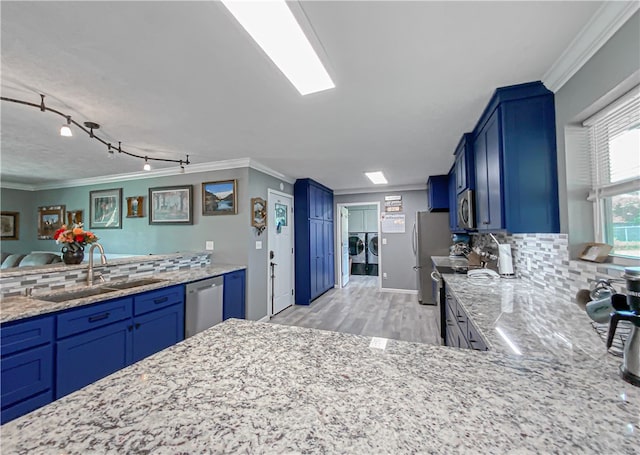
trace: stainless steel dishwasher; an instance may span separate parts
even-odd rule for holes
[[[185,337],[190,337],[211,327],[223,321],[223,277],[221,276],[186,284]]]

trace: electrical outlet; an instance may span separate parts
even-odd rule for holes
[[[383,279],[387,279],[388,277],[387,278],[387,273],[385,272],[383,272]]]
[[[206,244],[205,249],[211,251],[215,250],[214,249],[214,241],[206,241]]]
[[[387,240],[386,238],[382,238],[382,244],[385,245],[387,244]]]
[[[256,240],[255,245],[256,250],[258,250],[262,249],[262,241],[257,241]]]

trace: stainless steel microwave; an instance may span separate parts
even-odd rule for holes
[[[464,229],[475,229],[474,194],[472,190],[465,190],[457,196],[458,227]]]

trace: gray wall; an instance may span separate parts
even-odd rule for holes
[[[591,183],[585,176],[585,168],[590,159],[587,153],[579,153],[578,138],[569,139],[569,147],[565,141],[565,126],[577,126],[586,118],[613,101],[640,82],[640,13],[636,12],[610,39],[555,95],[561,223],[562,232],[569,233],[570,250],[573,258],[580,244],[594,240],[593,221],[593,205],[585,200]]]
[[[267,229],[259,236],[255,228],[251,228],[247,239],[248,261],[247,302],[251,302],[247,308],[247,319],[258,320],[267,315],[268,289],[268,278],[267,257],[269,249]],[[266,174],[249,168],[249,203],[251,198],[260,197],[267,200],[267,192],[269,188],[293,195],[293,185]],[[262,249],[256,250],[254,243],[258,240],[262,241]],[[280,190],[281,182],[284,189]],[[249,214],[246,221],[250,222]]]
[[[0,205],[2,211],[19,212],[18,223],[18,240],[3,240],[0,246],[1,252],[16,253],[28,252],[32,250],[32,243],[35,237],[32,233],[32,228],[36,221],[36,214],[35,210],[25,210],[25,207],[33,207],[35,198],[33,192],[10,189],[1,189],[0,194]]]
[[[251,197],[267,198],[267,187],[279,190],[281,181],[258,171],[248,168],[233,169],[136,180],[122,181],[116,184],[105,184],[37,191],[25,191],[0,188],[2,211],[20,211],[20,241],[3,241],[2,250],[12,252],[27,252],[37,250],[59,252],[61,247],[52,240],[37,240],[37,207],[51,205],[65,205],[67,210],[84,210],[85,227],[89,229],[89,192],[93,190],[116,188],[123,188],[123,204],[126,204],[126,197],[145,195],[144,218],[127,218],[123,216],[121,229],[93,229],[108,254],[159,254],[186,251],[204,251],[206,240],[213,240],[215,245],[212,257],[214,263],[247,265],[247,319],[259,319],[266,315],[267,285],[266,255],[268,250],[266,230],[259,238],[251,226],[249,210]],[[148,189],[153,187],[181,185],[193,184],[193,225],[149,225],[148,210]],[[202,182],[237,179],[238,201],[238,215],[202,216]],[[293,194],[293,186],[283,181],[285,193]],[[255,250],[255,242],[258,238],[263,241],[263,250]]]
[[[381,233],[381,238],[387,238],[387,244],[383,245],[381,239],[379,245],[382,263],[379,267],[379,274],[387,273],[387,278],[382,280],[382,288],[413,290],[417,290],[416,274],[412,267],[416,264],[412,248],[412,229],[416,211],[427,211],[427,190],[417,190],[415,191],[405,191],[381,193],[367,193],[343,195],[338,195],[334,197],[335,204],[342,203],[375,203],[380,202],[381,212],[384,212],[384,199],[386,195],[402,195],[403,212],[406,216],[406,228],[405,233]]]

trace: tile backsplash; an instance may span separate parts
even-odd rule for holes
[[[593,263],[569,258],[568,234],[497,234],[496,237],[500,243],[511,243],[515,274],[520,278],[532,281],[536,286],[552,289],[557,292],[565,292],[573,301],[578,290],[593,287],[592,282],[599,279],[620,278],[623,273],[623,267],[607,263]],[[488,234],[472,234],[472,246],[477,246],[483,250],[497,254],[497,246]],[[613,283],[614,288],[619,292],[626,293],[625,283]]]
[[[47,292],[84,285],[87,278],[87,265],[73,266],[56,265],[32,270],[6,269],[0,273],[0,294],[7,297],[24,294],[27,289]],[[177,253],[179,254],[142,257],[116,260],[107,265],[95,265],[96,277],[102,275],[105,281],[114,281],[150,277],[157,273],[194,268],[204,267],[210,264],[210,253]]]

